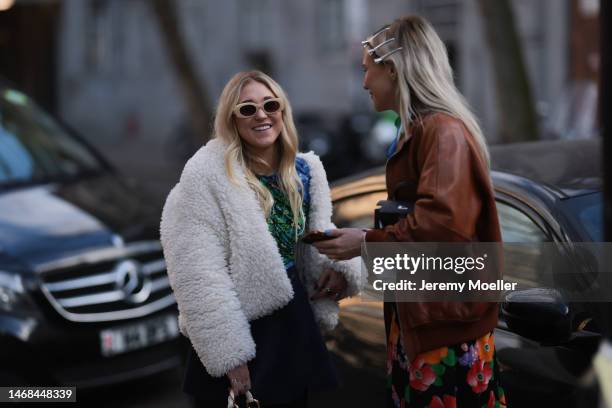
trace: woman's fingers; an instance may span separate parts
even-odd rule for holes
[[[316,247],[321,253],[322,251],[323,250],[327,250],[338,247],[338,238],[328,240],[315,242],[312,245]]]
[[[339,294],[337,298],[337,300],[340,300],[345,298],[349,295],[347,295],[348,284],[345,279],[342,287],[343,288],[339,290]]]
[[[327,236],[333,237],[337,237],[342,235],[342,229],[328,229],[324,231],[324,234]]]
[[[329,294],[328,288],[329,289],[331,290],[331,288],[324,287],[320,287],[310,298],[311,300],[315,300],[323,298],[328,296]]]
[[[336,271],[328,268],[323,273],[316,288],[319,290],[311,297],[311,300],[321,299],[327,297],[335,300],[339,299],[347,287],[346,280],[342,274],[342,273]]]
[[[315,288],[317,291],[309,298],[312,300],[320,299],[329,296],[330,291],[332,291],[331,284],[330,282],[332,277],[332,269],[326,269],[321,276],[316,284]]]
[[[250,379],[250,375],[247,364],[244,364],[231,370],[226,374],[230,382],[230,386],[236,396],[246,393],[251,388]]]
[[[337,238],[333,240],[318,242],[316,248],[321,254],[325,255],[331,259],[337,259],[341,255],[343,251],[343,247],[341,242],[337,242],[341,239]]]
[[[327,256],[331,259],[336,260],[346,260],[360,255],[361,249],[361,244],[365,235],[365,231],[360,229],[351,228],[331,230],[331,235],[337,237],[330,240],[317,242],[313,244],[320,253]]]
[[[334,271],[332,277],[328,286],[332,288],[334,292],[331,296],[335,299],[338,300],[346,296],[345,295],[348,284],[344,275],[340,272]]]
[[[318,249],[326,249],[335,248],[339,246],[338,241],[344,234],[344,229],[329,229],[324,231],[324,234],[329,237],[333,237],[335,238],[326,240],[314,242],[313,245]]]
[[[333,276],[334,281],[330,285],[332,286],[340,293],[344,292],[348,285],[348,284],[345,277],[342,273],[338,272],[335,272]]]
[[[235,379],[230,380],[231,384],[231,387],[234,392],[236,396],[244,394],[249,390],[250,390],[250,384],[248,380],[242,378],[242,382],[240,379],[233,378]]]
[[[328,285],[330,280],[332,277],[332,275],[329,270],[326,270],[319,279],[315,287],[315,289],[319,289],[324,288]]]

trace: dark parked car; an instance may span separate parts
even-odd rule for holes
[[[492,166],[499,170],[492,173],[504,242],[553,242],[568,245],[577,242],[602,241],[603,235],[601,180],[599,176],[600,152],[598,139],[585,141],[533,143],[492,149]],[[595,398],[595,393],[579,390],[579,379],[588,368],[600,340],[599,328],[590,318],[588,304],[569,304],[544,292],[539,300],[544,302],[522,303],[520,308],[513,308],[517,303],[506,302],[501,309],[500,320],[495,339],[505,387],[510,406],[526,407],[531,406],[590,406],[590,398]],[[384,169],[380,168],[336,183],[332,191],[336,224],[342,227],[373,227],[373,210],[378,200],[386,199]],[[357,320],[371,321],[372,316],[381,316],[381,305],[348,301],[343,308],[344,315],[349,317],[347,326],[363,339],[364,335]],[[505,270],[505,279],[527,281],[538,274],[538,269],[520,270],[520,276],[514,276],[516,270]],[[376,345],[381,346],[384,340],[379,336]],[[360,361],[361,366],[367,365],[368,361]]]
[[[82,387],[110,384],[159,372],[181,364],[184,344],[178,333],[176,304],[167,277],[158,234],[160,208],[139,193],[135,186],[125,182],[93,149],[42,110],[26,95],[6,84],[0,84],[0,385],[27,384],[45,385],[54,384]]]

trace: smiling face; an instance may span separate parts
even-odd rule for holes
[[[375,111],[395,110],[397,113],[399,102],[399,95],[396,89],[395,77],[395,72],[392,65],[384,63],[376,64],[368,53],[364,49],[362,61],[362,66],[364,71],[363,86],[365,90],[369,91],[374,107]]]
[[[282,111],[268,114],[260,107],[253,117],[241,118],[235,115],[234,118],[238,132],[242,140],[252,149],[256,151],[266,150],[272,148],[277,140],[283,128]],[[262,105],[268,99],[277,98],[267,86],[259,82],[251,80],[243,86],[240,94],[238,103],[251,102]]]

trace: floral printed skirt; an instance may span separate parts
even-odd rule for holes
[[[499,369],[495,356],[493,333],[487,334],[476,340],[433,350],[417,355],[410,363],[407,358],[401,340],[398,320],[394,307],[387,347],[387,373],[389,393],[389,407],[402,408],[407,407],[430,408],[506,408],[504,392],[499,381]]]

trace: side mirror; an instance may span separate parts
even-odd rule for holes
[[[509,328],[514,332],[522,336],[542,343],[553,344],[563,343],[569,339],[572,332],[571,319],[569,307],[557,290],[546,288],[534,288],[512,292],[506,295],[501,307],[501,313]]]

